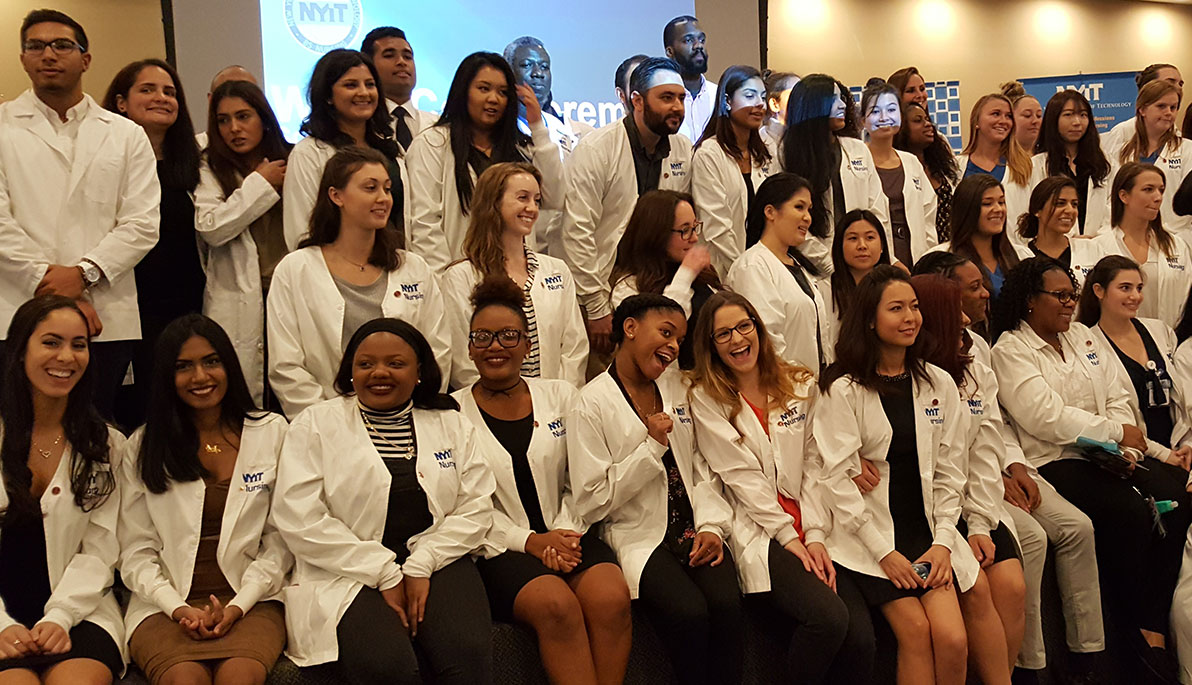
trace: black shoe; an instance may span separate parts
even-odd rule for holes
[[[1138,641],[1141,645],[1136,650],[1145,671],[1151,678],[1152,682],[1164,685],[1179,685],[1178,665],[1172,655],[1165,648],[1150,646],[1140,636]]]
[[[1039,685],[1039,671],[1015,667],[1011,675],[1011,679],[1012,685]]]

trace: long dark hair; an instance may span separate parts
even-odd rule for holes
[[[690,205],[693,211],[698,211],[694,199],[690,194],[673,190],[660,189],[648,191],[639,197],[618,246],[610,280],[610,286],[629,275],[635,278],[637,291],[641,293],[661,293],[674,275],[677,264],[671,263],[666,254],[666,246],[670,239],[678,205],[684,202]],[[720,289],[720,279],[710,264],[696,279],[696,284],[705,284]]]
[[[1058,130],[1058,120],[1063,109],[1068,103],[1075,102],[1088,116],[1088,127],[1078,142],[1075,163],[1077,177],[1088,175],[1096,188],[1103,186],[1108,178],[1111,164],[1103,152],[1090,102],[1078,91],[1069,89],[1057,93],[1050,98],[1044,111],[1039,137],[1036,143],[1036,150],[1046,153],[1046,171],[1049,176],[1070,174],[1065,143]]]
[[[838,222],[834,233],[831,248],[831,257],[834,270],[830,277],[832,302],[839,318],[843,317],[857,285],[844,259],[843,250],[844,234],[847,228],[853,224],[862,221],[871,225],[878,232],[881,249],[877,264],[890,264],[889,248],[885,232],[879,219],[868,209],[855,209],[846,213]]]
[[[459,410],[459,403],[449,395],[440,392],[442,376],[430,345],[419,330],[404,320],[382,317],[366,322],[353,335],[347,345],[335,377],[334,388],[342,395],[347,396],[355,392],[352,382],[353,361],[360,344],[370,335],[381,332],[392,333],[406,342],[415,352],[418,365],[418,381],[411,396],[414,407],[421,409],[444,410]]]
[[[112,112],[127,117],[117,106],[117,97],[127,100],[130,92],[142,70],[147,67],[157,67],[169,74],[175,89],[175,98],[178,104],[176,121],[166,131],[162,146],[160,181],[167,188],[193,191],[199,183],[199,162],[200,154],[183,87],[177,72],[171,64],[159,59],[151,58],[132,62],[120,70],[113,78],[103,99],[102,106]]]
[[[746,244],[750,246],[759,241],[766,226],[765,207],[770,206],[778,208],[801,190],[810,190],[810,185],[807,180],[796,174],[788,172],[780,172],[766,178],[756,190],[754,201],[749,210],[746,223]],[[806,272],[813,276],[819,276],[819,270],[798,248],[792,248],[787,252]]]
[[[169,490],[170,481],[191,482],[208,475],[198,458],[199,438],[190,407],[180,399],[175,383],[177,358],[184,344],[192,337],[201,337],[209,343],[218,357],[226,375],[227,389],[220,406],[220,419],[222,426],[238,434],[245,420],[261,415],[249,390],[234,346],[224,329],[213,320],[200,314],[188,314],[172,321],[160,334],[155,348],[146,420],[139,450],[139,476],[150,493],[160,494]]]
[[[249,81],[233,81],[222,82],[212,93],[208,113],[208,146],[205,152],[208,165],[216,178],[225,196],[229,196],[239,188],[242,180],[252,173],[259,162],[264,159],[275,161],[287,159],[292,146],[286,140],[275,115],[265,96],[258,86]],[[219,132],[218,109],[223,100],[231,97],[240,98],[256,112],[261,121],[263,138],[254,152],[244,155],[233,152]]]
[[[827,392],[835,380],[847,375],[860,386],[881,393],[890,391],[890,385],[881,380],[877,371],[882,345],[873,325],[882,296],[889,285],[896,281],[911,284],[910,278],[902,269],[888,265],[878,265],[859,284],[841,325],[840,334],[835,346],[835,361],[821,374],[821,389]],[[922,334],[906,349],[905,368],[915,380],[930,383],[922,356]]]
[[[1044,210],[1048,203],[1053,202],[1064,188],[1071,188],[1076,189],[1076,182],[1070,177],[1066,175],[1051,175],[1039,182],[1033,190],[1030,197],[1027,212],[1018,217],[1016,230],[1022,238],[1032,239],[1038,236],[1041,224],[1038,214]],[[1053,205],[1052,214],[1055,211]]]
[[[1091,327],[1097,325],[1101,317],[1101,303],[1094,290],[1094,285],[1099,285],[1104,291],[1108,291],[1111,283],[1121,271],[1137,271],[1141,276],[1141,270],[1138,264],[1131,258],[1119,255],[1109,255],[1100,259],[1086,277],[1080,295],[1077,311],[1077,320],[1086,326]]]
[[[809,233],[820,238],[827,237],[831,229],[829,219],[831,211],[825,204],[825,194],[831,187],[833,177],[839,170],[839,161],[833,152],[840,144],[831,129],[830,118],[837,82],[833,77],[823,74],[811,74],[792,87],[788,101],[786,128],[783,135],[780,154],[783,170],[805,178],[812,195],[812,223]],[[846,102],[846,110],[852,96],[845,90],[839,94]]]
[[[995,343],[1002,333],[1015,329],[1022,322],[1026,320],[1029,313],[1029,301],[1043,289],[1043,277],[1048,271],[1057,270],[1066,275],[1072,284],[1073,290],[1077,287],[1075,278],[1069,270],[1049,257],[1033,257],[1024,260],[1010,270],[1006,275],[1000,295],[992,304],[991,319],[992,339]]]
[[[25,367],[26,350],[37,326],[55,311],[66,308],[77,314],[86,326],[86,319],[73,299],[57,295],[42,295],[27,301],[18,308],[11,319],[6,336],[7,348],[3,369],[3,391],[0,395],[0,425],[4,429],[0,447],[0,466],[9,503],[3,514],[4,520],[34,520],[42,515],[39,501],[31,494],[32,472],[28,466],[34,420],[32,389]],[[115,480],[110,468],[100,468],[111,463],[109,451],[109,428],[91,404],[95,375],[88,364],[69,396],[62,422],[64,437],[70,447],[70,480],[74,503],[84,511],[91,511],[104,503],[115,488]]]
[[[968,258],[979,267],[987,279],[991,276],[973,245],[973,238],[978,234],[983,196],[990,189],[1003,187],[997,179],[987,174],[977,174],[964,179],[958,184],[954,192],[951,219],[951,250],[957,254]],[[1020,261],[1006,231],[1009,221],[1007,212],[1007,221],[1004,222],[1002,231],[992,237],[992,250],[1003,270],[1007,271]]]
[[[922,317],[920,336],[923,340],[922,354],[924,361],[939,367],[948,373],[958,385],[962,385],[972,357],[962,352],[961,346],[965,333],[962,323],[961,291],[959,285],[949,278],[938,274],[926,274],[911,277],[911,283],[919,299],[919,306]]]
[[[1136,162],[1130,162],[1123,165],[1116,173],[1111,189],[1111,227],[1119,227],[1124,217],[1125,204],[1119,196],[1122,191],[1130,192],[1134,189],[1138,177],[1143,173],[1150,171],[1158,174],[1166,184],[1166,177],[1162,169],[1152,164]],[[1163,225],[1161,211],[1150,223],[1149,227],[1154,235],[1157,243],[1165,256],[1171,257],[1175,249],[1174,237]]]
[[[385,96],[380,78],[372,59],[368,56],[355,50],[341,48],[327,52],[316,63],[307,90],[307,97],[311,110],[300,126],[301,133],[340,148],[353,145],[354,141],[351,136],[340,129],[338,122],[338,113],[332,103],[334,84],[350,69],[362,65],[368,69],[375,83],[377,92],[377,105],[372,117],[366,122],[364,141],[370,147],[378,150],[391,160],[401,156],[402,151],[390,134],[390,116],[387,110]]]
[[[366,164],[375,163],[389,169],[385,158],[375,150],[358,146],[349,146],[339,150],[324,166],[315,205],[311,213],[308,236],[299,243],[298,249],[330,244],[338,238],[341,227],[341,209],[330,199],[329,192],[331,188],[341,189],[346,187],[352,176]],[[372,251],[367,262],[388,271],[395,271],[401,264],[401,254],[397,251],[403,247],[404,238],[402,233],[394,229],[391,223],[377,232]]]
[[[501,55],[491,52],[476,52],[465,57],[455,72],[440,118],[435,125],[448,127],[451,148],[454,159],[454,173],[459,204],[465,216],[468,214],[474,185],[469,164],[473,148],[473,126],[468,110],[470,86],[480,69],[486,66],[496,69],[505,76],[508,88],[506,110],[491,132],[492,151],[491,162],[516,162],[529,161],[518,146],[528,146],[531,141],[518,127],[519,100],[514,89],[515,77],[510,66]]]
[[[938,182],[954,185],[957,181],[960,173],[953,151],[945,138],[932,121],[932,125],[936,130],[936,134],[930,144],[921,151],[924,166],[929,175]],[[908,102],[902,106],[902,117],[903,125],[895,136],[893,144],[896,149],[915,154],[919,153],[910,147],[909,131],[906,123],[913,109],[919,109],[930,123],[930,116],[925,108],[915,102]]]
[[[740,161],[744,156],[744,152],[738,145],[732,122],[729,101],[746,82],[752,79],[762,80],[762,74],[753,67],[745,65],[735,65],[727,68],[720,78],[717,90],[714,110],[695,146],[697,150],[709,137],[715,136],[717,144],[730,158]],[[759,167],[771,161],[771,154],[762,140],[758,130],[751,130],[749,135],[748,150],[752,164]],[[763,106],[768,106],[763,97]]]

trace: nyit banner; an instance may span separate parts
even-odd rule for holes
[[[1137,88],[1134,80],[1136,72],[1114,72],[1110,73],[1087,74],[1021,79],[1027,93],[1035,97],[1044,108],[1051,97],[1057,92],[1069,89],[1079,90],[1090,102],[1098,131],[1103,134],[1118,123],[1133,117]]]

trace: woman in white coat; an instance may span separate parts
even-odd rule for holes
[[[1019,217],[1015,230],[1032,255],[1053,259],[1072,272],[1081,283],[1098,259],[1098,250],[1092,240],[1078,237],[1074,230],[1079,223],[1080,205],[1077,182],[1067,175],[1055,175],[1041,179],[1033,188],[1027,212]]]
[[[1027,210],[1032,170],[1031,152],[1022,148],[1017,139],[1012,104],[1007,97],[998,92],[980,97],[971,110],[968,142],[956,159],[962,180],[981,174],[993,176],[1003,186],[1009,222],[1012,226],[1021,214]],[[1010,235],[1010,241],[1018,243],[1017,236]]]
[[[952,193],[959,179],[959,171],[954,153],[946,138],[937,130],[924,105],[914,101],[904,102],[901,115],[902,125],[894,140],[894,148],[913,154],[919,160],[936,197],[934,235],[939,243],[950,239]]]
[[[199,184],[195,192],[196,229],[205,252],[207,277],[202,310],[226,330],[236,349],[255,405],[265,406],[266,370],[264,360],[265,302],[274,269],[287,252],[282,221],[281,191],[290,147],[265,96],[257,86],[245,81],[229,81],[217,87],[210,97],[208,130],[214,132],[201,160]]]
[[[464,388],[475,382],[479,376],[468,347],[469,323],[473,310],[470,300],[473,289],[482,280],[495,276],[506,276],[523,290],[529,348],[521,374],[533,378],[562,379],[577,387],[583,383],[588,353],[588,340],[570,271],[562,260],[531,250],[527,243],[539,216],[542,177],[537,169],[525,162],[495,163],[477,178],[467,235],[463,242],[464,259],[451,265],[440,277],[452,344],[451,388]]]
[[[703,241],[708,247],[716,270],[724,274],[747,247],[745,224],[757,187],[778,167],[774,148],[766,143],[760,132],[765,120],[767,95],[761,73],[751,66],[735,65],[725,70],[718,82],[715,109],[692,153],[691,192],[700,208],[703,224]]]
[[[295,145],[288,159],[286,178],[283,188],[284,228],[285,242],[290,251],[311,234],[313,213],[320,197],[320,183],[326,164],[338,151],[351,146],[369,147],[382,155],[393,189],[395,209],[389,216],[390,228],[401,234],[405,211],[403,174],[398,162],[402,152],[391,133],[390,117],[385,106],[378,73],[370,58],[354,50],[334,49],[320,57],[313,71],[307,93],[311,111],[299,130],[306,136]]]
[[[152,683],[262,684],[282,651],[286,632],[280,593],[294,560],[268,518],[279,456],[287,424],[280,415],[259,412],[253,402],[229,336],[212,319],[194,313],[173,322],[163,331],[157,346],[147,422],[130,438],[119,476],[122,499],[119,532],[122,579],[133,593],[125,617],[130,655]]]
[[[729,537],[732,513],[720,485],[695,445],[687,382],[676,370],[666,371],[677,357],[679,344],[686,333],[686,317],[677,303],[661,295],[640,294],[623,301],[614,312],[612,340],[617,347],[611,366],[584,387],[570,416],[567,431],[570,474],[576,509],[587,525],[601,524],[602,539],[615,551],[632,595],[643,606],[670,657],[680,683],[740,683],[743,651],[743,612],[734,561],[723,541]]]
[[[30,299],[16,310],[7,332],[8,354],[4,364],[5,392],[0,395],[0,423],[4,427],[0,449],[3,519],[0,523],[0,678],[6,682],[97,685],[110,684],[124,672],[124,633],[120,610],[111,589],[119,549],[116,532],[120,500],[114,477],[124,438],[102,421],[89,402],[95,375],[89,372],[90,342],[87,320],[73,300],[51,294]]]
[[[695,328],[698,363],[694,373],[691,403],[698,447],[714,472],[724,481],[727,499],[733,508],[733,532],[728,541],[737,561],[739,580],[745,595],[777,609],[795,627],[786,652],[786,675],[793,683],[867,683],[874,653],[874,635],[867,605],[853,584],[838,584],[835,569],[823,541],[831,524],[831,514],[822,507],[812,486],[820,470],[811,432],[816,394],[815,377],[808,369],[791,366],[776,355],[755,308],[741,295],[726,291],[711,297]]]
[[[991,357],[999,388],[997,398],[1015,425],[1026,458],[1055,489],[1090,518],[1095,529],[1098,568],[1103,597],[1110,602],[1140,656],[1150,669],[1166,672],[1165,636],[1182,546],[1182,534],[1174,544],[1157,531],[1146,497],[1168,499],[1163,462],[1142,455],[1147,451],[1146,439],[1129,406],[1129,389],[1117,382],[1105,356],[1113,353],[1103,348],[1085,326],[1072,320],[1077,298],[1076,285],[1066,270],[1047,258],[1031,258],[1024,261],[1007,276],[1005,295],[995,303],[993,317],[995,341]],[[1082,438],[1118,445],[1127,463],[1126,478],[1099,465],[1076,442]],[[1147,569],[1146,582],[1138,582],[1139,565]]]
[[[1073,236],[1093,237],[1108,227],[1110,173],[1111,165],[1102,148],[1100,138],[1089,101],[1078,91],[1070,89],[1059,92],[1048,101],[1038,141],[1040,152],[1032,158],[1031,188],[1035,187],[1046,178],[1052,176],[1063,176],[1071,179],[1077,195],[1078,221],[1073,226]]]
[[[776,353],[788,363],[810,369],[817,374],[831,358],[831,349],[828,345],[828,313],[819,290],[812,281],[820,272],[801,251],[813,220],[813,199],[808,182],[792,173],[783,172],[769,177],[759,188],[746,230],[760,238],[734,264],[726,278],[726,284],[752,302],[766,325]]]
[[[841,218],[841,225],[834,231],[831,254],[834,267],[831,274],[816,281],[816,285],[827,308],[827,335],[823,345],[830,350],[834,348],[839,335],[841,321],[851,302],[857,285],[877,264],[891,264],[891,259],[885,233],[876,217],[867,210],[852,210]]]
[[[336,370],[346,344],[360,325],[379,316],[402,318],[418,328],[430,342],[444,383],[450,370],[450,344],[438,281],[421,258],[397,247],[398,236],[386,227],[393,201],[384,159],[377,151],[352,146],[341,151],[326,164],[312,221],[313,234],[276,266],[268,302],[269,381],[286,415],[292,418],[311,405],[335,396],[334,383]]]
[[[898,642],[897,683],[963,683],[966,671],[966,631],[956,592],[972,589],[980,568],[955,526],[960,517],[965,475],[960,466],[964,454],[963,413],[955,384],[945,371],[921,361],[921,318],[909,279],[900,268],[880,265],[862,281],[844,320],[835,363],[823,375],[817,414],[833,418],[811,425],[824,469],[816,483],[817,495],[834,518],[825,542],[840,575],[856,585],[869,606],[881,609]],[[862,472],[862,459],[875,463],[881,481],[865,495],[851,479]]]
[[[650,190],[639,198],[618,245],[611,278],[613,308],[633,295],[644,293],[662,294],[676,301],[687,315],[688,330],[693,330],[703,305],[713,293],[722,288],[719,271],[711,264],[710,250],[698,243],[704,223],[697,218],[695,201],[690,194],[671,190]],[[694,368],[693,337],[687,336],[680,346],[678,362],[680,369],[687,370]]]
[[[898,90],[881,79],[871,79],[862,93],[861,112],[868,137],[867,144],[889,206],[890,231],[894,242],[890,246],[892,261],[900,262],[909,268],[930,248],[938,243],[935,217],[938,200],[927,173],[919,159],[913,153],[895,149],[894,141],[902,126],[902,116]]]
[[[888,202],[870,152],[860,140],[839,133],[846,129],[847,108],[843,98],[850,97],[832,76],[813,74],[804,78],[792,89],[787,108],[787,124],[778,152],[781,169],[807,179],[813,201],[810,231],[812,238],[803,250],[820,271],[827,272],[832,268],[829,253],[833,231],[841,215],[853,209],[867,209],[876,214],[884,227],[889,223]],[[887,226],[888,242],[893,242]],[[752,243],[747,230],[746,243]]]
[[[1192,247],[1168,229],[1160,207],[1166,194],[1166,174],[1159,167],[1142,163],[1129,163],[1117,170],[1111,189],[1110,229],[1093,239],[1091,259],[1096,260],[1108,255],[1120,255],[1130,258],[1138,264],[1148,285],[1148,297],[1144,299],[1138,311],[1138,316],[1157,319],[1172,327],[1179,320],[1192,283]]]
[[[477,177],[492,164],[500,162],[530,162],[542,173],[542,207],[562,211],[564,187],[563,169],[558,147],[551,139],[536,96],[527,84],[517,85],[511,68],[501,55],[479,51],[466,57],[457,68],[439,121],[419,135],[411,145],[407,155],[407,167],[411,185],[409,249],[424,258],[436,273],[441,273],[452,262],[465,256],[463,246]],[[519,103],[525,107],[525,118],[532,135],[528,137],[518,129]]]
[[[1013,242],[1008,235],[1008,224],[1007,196],[1002,184],[989,174],[978,174],[966,178],[957,185],[953,199],[951,240],[938,245],[929,251],[948,251],[969,259],[980,268],[992,300],[997,298],[1007,272],[1021,260],[1031,256],[1030,250]]]
[[[529,351],[528,328],[521,288],[500,275],[481,282],[472,293],[473,310],[467,346],[480,374],[478,382],[454,393],[463,414],[475,425],[478,447],[489,463],[496,485],[490,543],[507,551],[477,564],[485,584],[492,612],[498,620],[525,622],[536,632],[543,665],[552,682],[583,684],[623,682],[628,662],[632,630],[628,587],[612,550],[577,514],[568,477],[567,433],[568,417],[579,391],[567,381],[524,377],[521,364]]]
[[[473,424],[459,413],[456,401],[440,393],[441,380],[429,343],[414,327],[402,320],[383,318],[368,322],[351,338],[336,376],[336,389],[342,394],[307,409],[290,425],[280,459],[273,508],[274,521],[296,559],[291,583],[282,591],[287,608],[288,655],[299,667],[338,661],[343,677],[355,684],[421,683],[415,647],[426,659],[434,682],[456,685],[486,685],[492,682],[491,621],[483,584],[470,555],[481,553],[492,522],[493,477],[478,448]]]
[[[1132,162],[1152,164],[1164,173],[1169,192],[1164,195],[1161,210],[1163,225],[1172,233],[1188,240],[1188,233],[1192,228],[1192,216],[1181,216],[1174,211],[1173,202],[1175,192],[1188,175],[1188,165],[1192,163],[1192,140],[1183,138],[1174,123],[1182,97],[1182,88],[1165,80],[1157,80],[1146,84],[1138,92],[1133,130],[1126,136],[1115,137],[1106,147],[1105,152],[1112,166],[1111,176],[1115,177],[1119,169]]]

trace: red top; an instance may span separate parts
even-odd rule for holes
[[[794,527],[801,541],[804,537],[801,521],[801,512],[797,501],[786,496],[781,492],[776,490],[776,495],[781,508],[794,519]],[[769,433],[768,418],[761,408],[756,406],[742,395],[742,398],[751,409],[768,437]]]

